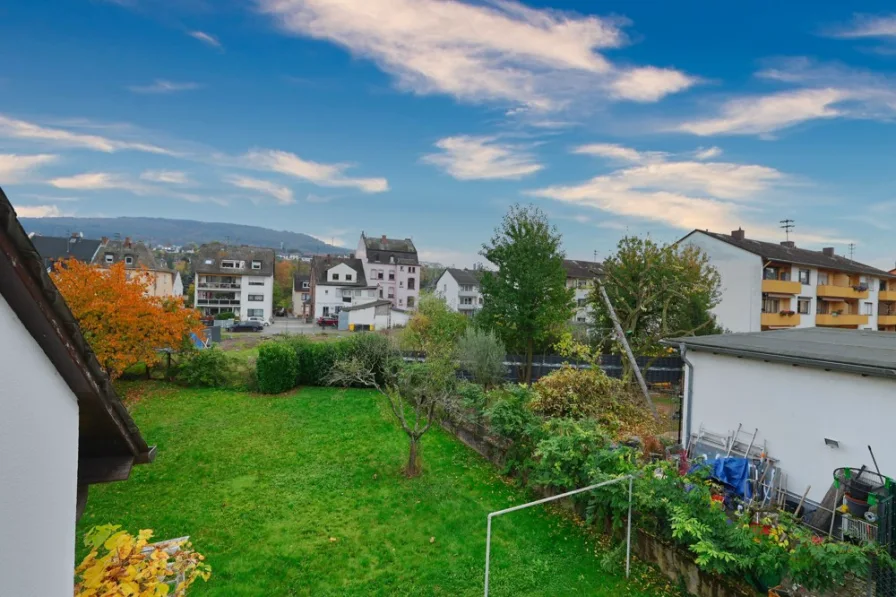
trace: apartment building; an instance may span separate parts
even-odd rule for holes
[[[347,257],[326,255],[312,258],[310,281],[310,294],[311,302],[309,310],[315,319],[324,316],[335,316],[344,309],[376,301],[379,293],[382,289],[368,282],[362,260],[351,255]]]
[[[679,242],[699,247],[705,251],[721,277],[721,301],[713,311],[719,324],[729,332],[751,332],[778,329],[812,327],[896,331],[896,275],[840,256],[831,247],[818,251],[797,248],[792,241],[778,244],[748,239],[741,228],[728,235],[696,229]]]
[[[295,274],[293,282],[293,314],[297,317],[305,318],[311,315],[311,276],[308,274]]]
[[[411,239],[392,239],[384,235],[380,237],[368,237],[362,232],[354,257],[362,262],[367,281],[377,289],[377,298],[391,300],[394,307],[405,309],[415,309],[419,300],[420,276],[420,266],[416,247]]]
[[[462,313],[468,316],[472,316],[482,308],[483,302],[479,280],[479,272],[472,270],[452,268],[447,268],[438,279],[436,283],[435,293],[446,301],[447,307],[453,311]]]
[[[259,317],[268,320],[273,316],[273,288],[275,257],[273,249],[245,246],[228,246],[221,243],[202,244],[192,261],[195,274],[195,307],[205,316],[212,316],[225,312],[233,312],[238,318]]]
[[[565,259],[563,263],[567,278],[567,287],[575,290],[574,300],[575,302],[574,311],[571,319],[571,323],[583,324],[588,322],[592,311],[588,299],[594,287],[594,279],[602,273],[602,266],[599,262]]]
[[[73,258],[85,263],[92,263],[95,256],[101,244],[101,240],[85,239],[82,233],[73,233],[68,237],[55,237],[32,234],[28,236],[41,257],[45,267],[49,272],[56,262]]]
[[[108,268],[114,264],[123,262],[129,273],[140,271],[148,276],[147,295],[158,297],[183,296],[184,290],[180,273],[160,265],[150,249],[143,242],[134,242],[129,236],[122,240],[103,237],[92,259],[92,264]]]

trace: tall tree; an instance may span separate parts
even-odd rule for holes
[[[478,317],[481,324],[494,331],[509,349],[525,353],[524,381],[531,384],[533,351],[558,334],[572,315],[574,290],[566,287],[566,275],[563,265],[564,253],[561,248],[561,236],[555,227],[551,226],[543,212],[533,206],[523,207],[516,205],[510,209],[488,245],[484,244],[480,254],[497,267],[497,271],[484,271],[481,284],[484,306]]]
[[[291,310],[293,308],[292,301],[293,280],[295,272],[295,262],[288,260],[280,260],[275,263],[273,301],[275,308]]]
[[[616,253],[604,262],[603,284],[633,351],[640,355],[660,355],[665,349],[659,342],[666,337],[709,334],[720,331],[710,311],[719,301],[720,277],[704,252],[694,246],[657,243],[648,238],[628,236],[619,241]],[[607,309],[596,288],[589,299],[593,308],[595,323],[598,332],[609,345],[612,327]]]
[[[147,273],[126,269],[124,262],[118,262],[107,269],[99,266],[88,265],[73,258],[55,264],[51,277],[64,298],[101,365],[112,378],[119,377],[128,367],[143,362],[149,367],[158,364],[162,358],[159,348],[179,348],[191,332],[201,332],[202,327],[197,310],[183,308],[183,297],[153,297],[146,294],[150,279]]]

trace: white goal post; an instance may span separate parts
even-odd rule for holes
[[[492,530],[492,522],[493,518],[538,505],[617,483],[628,480],[629,492],[626,538],[626,557],[625,574],[628,579],[630,572],[631,534],[631,521],[633,478],[632,474],[621,477],[564,493],[513,507],[489,513],[487,517],[487,529],[485,567],[484,596],[488,597],[489,593],[490,549]]]

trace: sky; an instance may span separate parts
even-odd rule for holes
[[[624,234],[637,234],[672,243],[694,228],[723,232],[742,227],[749,238],[783,242],[782,219],[795,220],[791,239],[804,248],[834,247],[838,253],[890,270],[896,260],[896,18],[892,3],[660,1],[360,0],[36,0],[4,3],[0,12],[0,183],[21,216],[153,216],[241,223],[302,232],[345,246],[355,246],[359,233],[414,239],[422,259],[465,267],[482,260],[477,254],[512,203],[536,204],[561,231],[568,258],[606,258]]]

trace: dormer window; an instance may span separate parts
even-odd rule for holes
[[[261,270],[262,266],[262,265],[261,261],[255,260],[253,260],[251,266],[252,270]]]
[[[337,281],[340,279],[340,275],[337,273],[332,273],[331,276],[331,280],[336,281]]]
[[[222,260],[221,265],[221,269],[239,269],[239,262],[234,260]]]
[[[303,281],[302,284],[302,288],[304,289],[308,289],[309,287],[309,282],[307,281]]]
[[[125,257],[125,261],[126,265],[132,265],[134,264],[134,260],[133,256],[129,255],[126,255]]]
[[[110,264],[114,262],[114,255],[111,253],[106,253],[104,256],[105,263]]]
[[[352,274],[346,274],[345,276],[345,280],[348,281],[352,281],[353,277]]]

